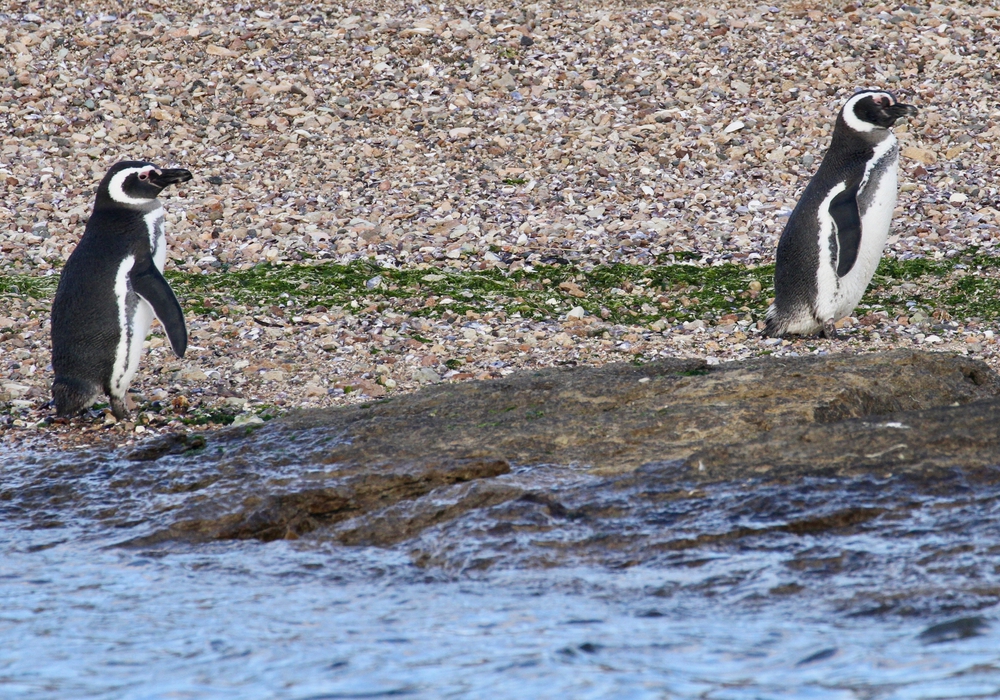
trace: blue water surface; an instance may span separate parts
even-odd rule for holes
[[[141,550],[112,547],[109,536],[68,527],[39,530],[6,530],[0,536],[0,698],[171,698],[295,699],[410,697],[419,698],[893,698],[997,697],[1000,693],[1000,630],[988,610],[977,615],[975,636],[921,637],[928,625],[950,619],[944,612],[935,619],[839,615],[826,601],[799,595],[761,599],[754,584],[721,595],[690,593],[664,595],[665,583],[715,578],[756,565],[760,571],[744,579],[768,584],[774,563],[758,555],[722,554],[700,567],[639,566],[620,570],[581,568],[493,572],[449,578],[413,567],[405,551],[294,542],[241,542]]]

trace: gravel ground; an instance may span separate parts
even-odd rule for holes
[[[696,253],[701,265],[770,263],[785,218],[822,157],[840,104],[858,87],[884,87],[922,110],[912,123],[896,128],[902,145],[901,190],[888,256],[949,258],[972,246],[988,254],[1000,238],[996,167],[1000,114],[994,95],[1000,11],[970,4],[815,8],[792,3],[751,9],[724,1],[709,7],[622,2],[405,4],[395,2],[218,4],[198,0],[124,13],[113,3],[24,2],[0,16],[0,192],[0,276],[56,274],[82,232],[96,184],[111,163],[129,158],[192,169],[197,179],[166,194],[170,270],[207,274],[259,264],[370,258],[385,266],[472,271],[565,261],[584,269],[615,262],[649,265],[671,253]],[[192,341],[185,359],[176,360],[155,334],[135,384],[139,405],[158,404],[121,424],[100,413],[67,426],[43,424],[50,380],[47,299],[8,293],[0,297],[0,377],[3,439],[10,443],[82,444],[101,440],[125,442],[183,425],[184,416],[216,410],[264,412],[365,400],[430,382],[495,377],[521,368],[560,363],[598,363],[670,355],[725,361],[757,355],[836,351],[859,352],[916,344],[974,354],[1000,368],[991,321],[875,315],[845,320],[842,340],[764,340],[753,317],[740,317],[654,329],[557,314],[542,321],[491,313],[423,319],[369,308],[322,309],[266,326],[253,321],[263,310],[238,306],[210,316],[187,315]],[[277,299],[268,316],[281,316]]]

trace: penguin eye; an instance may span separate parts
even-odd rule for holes
[[[147,172],[141,172],[138,176],[139,180],[145,181],[149,179],[149,173]]]

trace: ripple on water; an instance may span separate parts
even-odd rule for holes
[[[555,698],[770,697],[850,698],[987,697],[1000,693],[1000,635],[994,610],[1000,592],[994,578],[1000,567],[1000,488],[967,483],[959,474],[927,490],[901,480],[813,478],[789,483],[693,484],[665,478],[650,470],[617,480],[582,475],[553,489],[543,470],[518,470],[501,478],[531,494],[476,509],[390,547],[344,546],[323,531],[292,542],[243,541],[119,548],[141,525],[142,494],[163,492],[153,508],[171,508],[176,462],[132,472],[109,455],[82,453],[72,464],[39,456],[2,466],[4,492],[30,490],[7,500],[0,534],[0,696],[16,698],[130,698],[549,697]],[[135,495],[107,511],[108,480],[119,480],[112,493]],[[27,511],[31,503],[41,504],[42,516]]]

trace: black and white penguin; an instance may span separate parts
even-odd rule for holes
[[[851,313],[861,298],[875,272],[885,245],[897,196],[898,142],[891,129],[898,119],[918,114],[915,107],[897,102],[893,95],[884,91],[867,90],[857,92],[846,102],[837,119],[829,149],[786,224],[777,247],[775,278],[775,301],[768,310],[765,333],[771,336],[820,333],[827,338],[836,337],[835,322]]]
[[[187,347],[187,332],[181,307],[162,273],[166,258],[163,206],[157,197],[165,187],[193,179],[186,169],[162,169],[148,162],[128,161],[114,164],[99,184],[91,217],[81,239],[63,269],[52,308],[51,324],[52,362],[55,378],[51,389],[58,416],[71,416],[90,406],[103,395],[108,396],[113,414],[120,419],[128,416],[125,394],[138,368],[144,343],[154,315],[161,321],[175,355],[182,357]]]

